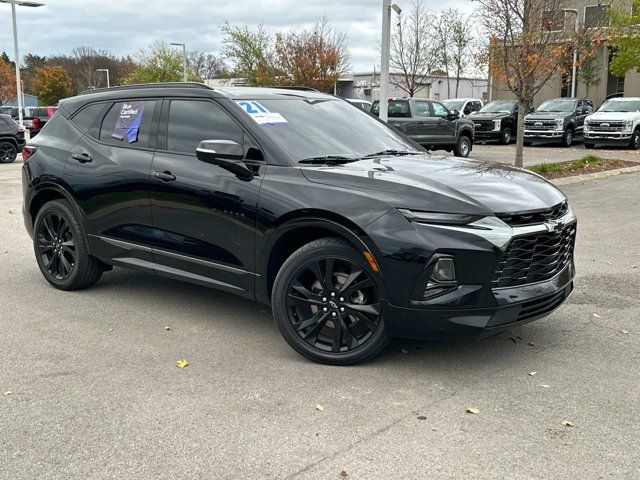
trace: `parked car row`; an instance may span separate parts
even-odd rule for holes
[[[9,115],[0,114],[0,163],[12,163],[16,159],[18,151],[22,149],[25,144],[24,131]]]
[[[59,108],[56,106],[44,106],[40,107],[23,107],[23,124],[25,128],[29,130],[31,137],[37,135],[55,112]],[[12,106],[0,106],[0,114],[10,115],[14,120],[18,120],[18,107]]]

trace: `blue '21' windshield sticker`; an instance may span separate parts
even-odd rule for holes
[[[111,137],[122,140],[126,137],[128,142],[133,143],[138,140],[138,136],[139,128],[144,109],[144,102],[124,102]]]
[[[261,125],[285,124],[289,122],[279,113],[270,112],[268,109],[258,102],[254,100],[235,101],[255,122]]]

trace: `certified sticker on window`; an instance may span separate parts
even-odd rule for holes
[[[279,113],[271,112],[259,102],[252,100],[235,101],[257,124],[262,125],[285,124],[289,122]]]
[[[128,143],[133,143],[138,140],[138,136],[140,124],[144,110],[144,102],[125,102],[122,107],[113,132],[111,136],[119,140],[123,140],[126,136]]]

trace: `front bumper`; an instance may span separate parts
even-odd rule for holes
[[[548,130],[544,131],[538,130],[527,130],[525,129],[524,133],[524,137],[526,140],[541,139],[560,139],[564,135],[564,131]]]
[[[432,309],[399,307],[386,303],[383,308],[386,327],[390,335],[407,338],[429,339],[480,335],[487,332],[498,331],[517,325],[526,323],[546,317],[556,309],[566,300],[573,290],[574,267],[571,263],[553,279],[535,284],[505,289],[493,289],[498,306],[483,308],[462,308]]]
[[[586,140],[590,143],[606,144],[617,145],[624,145],[630,142],[632,136],[632,132],[600,132],[588,131],[584,133],[585,142]]]
[[[480,131],[476,130],[474,133],[475,139],[476,142],[481,141],[496,141],[500,140],[501,136],[501,130],[495,131]]]

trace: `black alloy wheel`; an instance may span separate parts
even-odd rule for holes
[[[61,215],[56,212],[48,212],[41,220],[36,236],[37,236],[36,247],[43,266],[47,273],[56,281],[63,281],[69,277],[76,263],[76,243],[72,233],[67,222]]]
[[[500,143],[504,145],[507,145],[511,143],[512,136],[512,132],[510,127],[505,127],[502,131],[500,137]]]
[[[383,349],[388,340],[384,327],[378,286],[360,253],[340,239],[327,238],[312,242],[298,250],[285,262],[276,279],[272,296],[275,318],[283,335],[293,348],[308,358],[319,362],[340,365],[354,364],[371,357]]]
[[[12,143],[8,142],[0,142],[0,163],[11,163],[15,161],[17,157],[17,149]]]
[[[88,287],[98,281],[106,267],[97,259],[89,254],[86,237],[78,214],[66,200],[56,200],[45,204],[37,214],[34,224],[34,234],[33,243],[38,265],[45,279],[56,288],[62,290],[76,290]]]

